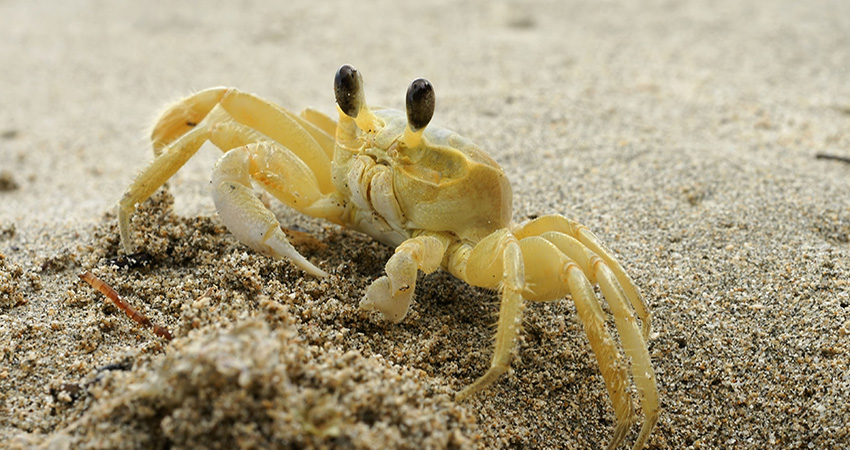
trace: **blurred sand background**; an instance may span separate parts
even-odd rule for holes
[[[819,153],[850,157],[850,7],[848,1],[438,2],[171,2],[0,0],[0,255],[0,396],[0,446],[67,448],[395,447],[402,448],[600,448],[610,440],[614,418],[602,380],[570,300],[528,307],[523,340],[510,372],[486,393],[457,406],[450,396],[484,372],[489,362],[496,297],[440,273],[421,278],[412,313],[398,326],[356,309],[364,288],[379,275],[392,251],[357,234],[272,206],[284,225],[308,231],[327,246],[303,244],[300,248],[334,276],[327,280],[308,279],[284,262],[272,262],[245,249],[222,228],[208,192],[210,168],[219,154],[212,146],[200,152],[138,216],[134,233],[154,259],[148,267],[120,270],[104,263],[119,254],[114,205],[129,182],[152,157],[146,138],[152,120],[165,103],[198,89],[222,84],[258,94],[296,111],[308,106],[333,114],[332,75],[342,63],[353,63],[364,75],[369,103],[400,108],[410,79],[426,76],[437,89],[436,123],[452,127],[489,151],[513,181],[515,221],[554,212],[587,224],[617,254],[646,296],[654,315],[650,348],[664,410],[648,448],[847,448],[850,435],[850,163],[816,158]],[[90,269],[177,337],[168,344],[133,323],[76,276]]]

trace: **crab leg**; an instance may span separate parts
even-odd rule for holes
[[[315,175],[319,188],[324,192],[330,192],[334,190],[331,179],[331,162],[333,155],[333,138],[311,124],[306,120],[253,95],[231,89],[222,100],[221,105],[237,122],[263,134],[287,148],[307,165]]]
[[[623,362],[616,348],[607,349],[614,344],[604,327],[604,316],[590,284],[594,280],[598,283],[612,311],[625,353],[632,361],[632,373],[646,419],[634,448],[642,448],[658,418],[659,410],[657,387],[646,343],[637,325],[633,312],[628,303],[620,281],[605,261],[573,237],[563,233],[549,231],[538,236],[522,239],[521,244],[536,239],[544,240],[558,249],[565,260],[571,261],[565,267],[566,280],[580,317],[583,321],[614,405],[618,421],[617,429],[611,448],[616,447],[615,442],[623,439],[630,423],[632,414],[625,415],[624,402],[628,402],[628,410],[631,411],[631,402],[624,390],[627,384]],[[581,305],[590,302],[593,314],[582,312]],[[540,266],[564,266],[554,261]],[[539,250],[533,253],[539,257],[546,252]],[[602,333],[600,337],[594,337],[594,333]],[[603,327],[595,332],[597,326]]]
[[[468,283],[485,287],[498,287],[501,294],[501,303],[495,339],[495,346],[490,367],[487,372],[456,395],[456,401],[462,401],[472,395],[485,389],[494,383],[509,367],[511,358],[521,326],[524,303],[522,293],[525,287],[524,268],[522,253],[516,238],[506,228],[484,238],[473,248],[465,262],[465,267],[449,267],[451,273],[465,273],[469,278]],[[457,261],[454,257],[449,259]]]
[[[335,120],[321,112],[311,108],[306,108],[300,113],[300,117],[312,124],[329,136],[335,136],[336,132],[337,124]],[[328,148],[326,147],[329,157],[333,158],[333,147],[335,143],[332,139]]]
[[[330,161],[333,156],[333,133],[329,133],[324,129],[331,126],[332,120],[320,113],[313,111],[303,111],[300,117],[254,95],[231,88],[217,87],[198,92],[173,104],[162,113],[152,132],[152,139],[155,155],[182,147],[175,142],[194,128],[210,128],[225,116],[274,140],[289,148],[308,164],[316,174],[323,186],[330,186]],[[212,119],[207,119],[217,105],[225,111],[224,116]],[[224,152],[234,147],[220,147]]]
[[[642,323],[643,338],[648,341],[651,330],[651,316],[646,303],[631,278],[612,254],[588,228],[581,224],[559,215],[549,215],[540,217],[525,224],[514,232],[519,240],[528,236],[536,236],[551,231],[557,231],[574,237],[586,247],[605,261],[616,277],[632,307],[636,312]]]
[[[632,373],[639,395],[642,408],[646,418],[633,448],[642,449],[659,417],[659,403],[655,376],[647,346],[638,327],[633,313],[625,299],[625,294],[615,274],[602,259],[596,258],[593,263],[601,289],[612,311],[624,350],[631,360],[632,364]]]
[[[151,133],[151,139],[155,157],[171,150],[184,147],[176,142],[192,130],[206,127],[200,126],[214,108],[219,104],[228,89],[223,87],[216,87],[203,90],[180,100],[167,107],[160,115]],[[211,123],[208,119],[206,123]]]
[[[618,447],[622,442],[635,418],[631,397],[627,391],[629,383],[627,365],[605,325],[605,316],[593,288],[591,279],[595,279],[594,268],[588,250],[574,238],[559,232],[548,232],[538,236],[526,237],[520,241],[524,255],[537,261],[535,265],[528,264],[527,277],[531,292],[526,294],[529,299],[543,301],[558,299],[568,294],[572,296],[579,317],[582,323],[606,385],[617,420],[614,435],[608,447],[610,449]],[[559,279],[560,283],[552,284],[546,280]],[[592,258],[604,264],[595,254]]]
[[[386,264],[386,275],[376,280],[368,287],[364,297],[360,304],[361,308],[367,310],[377,310],[383,313],[387,319],[394,323],[400,322],[406,315],[413,297],[418,269],[427,274],[439,268],[447,246],[447,241],[431,235],[421,235],[405,241],[398,246],[394,254]]]
[[[193,128],[187,133],[181,136],[172,143],[172,147],[167,151],[160,150],[159,154],[134,180],[128,188],[119,202],[119,230],[123,246],[127,254],[134,253],[135,249],[130,236],[130,217],[135,210],[137,205],[147,199],[182,167],[197,151],[200,147],[209,137],[209,126],[199,126]],[[218,114],[207,116],[207,120],[213,121],[217,118],[225,117],[220,111]],[[155,141],[154,147],[156,152],[158,148]]]
[[[328,117],[314,113],[304,113],[304,117],[297,116],[254,96],[232,89],[220,87],[205,90],[183,99],[166,109],[155,126],[151,137],[156,158],[138,175],[119,202],[119,228],[122,244],[128,254],[134,252],[129,226],[130,217],[139,203],[143,202],[177,172],[197,151],[204,142],[209,140],[223,151],[252,142],[271,139],[284,145],[311,169],[322,193],[329,193],[335,191],[331,180],[330,163],[333,153],[333,137],[323,130],[331,126]]]
[[[611,399],[617,421],[614,434],[607,448],[615,449],[623,442],[635,418],[632,402],[627,390],[629,384],[626,365],[617,349],[615,342],[605,327],[605,317],[590,283],[579,266],[574,263],[567,263],[563,268],[564,281],[569,288],[579,317],[583,324],[587,336],[601,372]]]

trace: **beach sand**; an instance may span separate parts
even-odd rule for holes
[[[8,448],[602,448],[611,438],[615,421],[608,394],[571,299],[528,305],[513,368],[490,389],[458,405],[452,395],[484,373],[489,364],[498,297],[440,272],[420,277],[412,312],[397,326],[357,307],[365,288],[380,275],[393,250],[357,233],[269,204],[284,226],[310,234],[295,245],[331,277],[311,279],[290,264],[255,254],[227,232],[216,214],[209,190],[210,170],[220,152],[207,145],[133,217],[133,239],[151,258],[144,264],[126,264],[118,239],[115,205],[135,175],[153,158],[146,136],[157,113],[170,101],[208,86],[235,86],[297,111],[307,106],[335,114],[332,81],[337,67],[348,62],[362,71],[369,103],[401,109],[409,81],[426,76],[437,89],[436,123],[452,128],[487,149],[512,181],[515,222],[547,214],[563,214],[588,226],[613,250],[643,293],[653,314],[649,347],[663,410],[648,449],[848,448],[850,435],[850,163],[817,155],[850,157],[850,2],[694,2],[436,2],[403,6],[397,2],[208,2],[199,7],[180,2],[0,1],[0,369],[0,446]],[[175,337],[170,343],[132,321],[77,275],[90,270]],[[644,418],[641,413],[625,444],[631,445]]]

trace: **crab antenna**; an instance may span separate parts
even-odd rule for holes
[[[334,86],[336,101],[341,112],[355,121],[357,125],[361,130],[368,131],[375,131],[376,118],[366,104],[362,76],[355,68],[347,64],[340,67],[335,75]]]
[[[422,133],[432,118],[435,110],[435,96],[434,89],[430,82],[423,78],[418,78],[412,82],[408,89],[406,97],[406,107],[408,122],[402,140],[405,145],[409,148],[415,147],[420,144]]]

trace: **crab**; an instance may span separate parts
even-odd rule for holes
[[[311,276],[329,276],[294,249],[276,218],[254,193],[253,182],[293,209],[366,234],[396,250],[385,266],[385,274],[369,285],[359,307],[378,312],[394,324],[405,318],[413,298],[419,270],[427,274],[440,268],[471,285],[497,290],[501,298],[491,366],[483,375],[455,395],[459,402],[490,387],[509,367],[521,325],[525,301],[551,301],[571,296],[601,371],[617,419],[609,449],[622,444],[636,419],[628,376],[633,379],[645,419],[633,448],[643,448],[658,418],[660,410],[655,376],[646,343],[650,333],[650,314],[645,300],[615,257],[588,228],[561,215],[542,216],[519,226],[511,223],[512,190],[507,178],[498,164],[474,143],[447,129],[429,125],[436,107],[433,85],[422,77],[411,82],[406,97],[406,111],[367,107],[361,73],[347,64],[336,72],[334,85],[339,121],[310,108],[297,115],[256,96],[231,88],[219,87],[200,91],[173,104],[164,111],[151,133],[155,158],[135,179],[119,202],[119,228],[122,245],[127,254],[135,252],[129,222],[136,208],[168,180],[209,140],[224,152],[212,170],[213,197],[221,221],[239,241],[259,253],[287,259]],[[606,318],[593,285],[597,284],[611,311],[625,357],[606,326]]]

